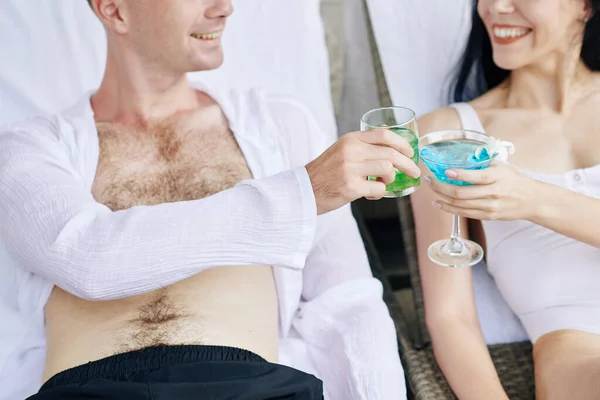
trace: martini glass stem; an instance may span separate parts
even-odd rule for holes
[[[460,253],[464,250],[464,245],[460,233],[460,215],[453,215],[452,232],[448,246],[447,250],[452,254]]]

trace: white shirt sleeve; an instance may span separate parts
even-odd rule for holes
[[[403,371],[400,360],[395,327],[382,297],[383,289],[381,282],[372,276],[363,242],[349,205],[330,214],[318,224],[317,241],[308,257],[304,272],[304,289],[300,310],[294,322],[294,327],[309,344],[309,352],[321,378],[326,382],[326,389],[331,399],[363,399],[373,400],[406,399],[406,391]]]
[[[303,269],[306,256],[313,242],[316,220],[316,206],[309,178],[303,166],[265,179],[244,181],[231,189],[201,200],[140,207],[114,212],[94,200],[80,173],[72,164],[71,149],[60,140],[60,133],[47,121],[32,121],[0,131],[0,235],[9,253],[19,265],[43,277],[73,294],[86,299],[105,300],[131,296],[161,288],[196,274],[207,268],[231,265],[274,265],[298,269]]]
[[[403,370],[400,360],[395,326],[383,298],[383,286],[372,274],[364,245],[349,205],[318,218],[315,242],[308,256],[303,273],[303,296],[300,309],[293,321],[294,327],[308,345],[309,353],[321,379],[325,382],[328,399],[360,399],[377,400],[406,399],[406,390]],[[271,107],[275,116],[284,116],[279,123],[285,145],[289,150],[291,166],[305,164],[324,150],[328,142],[308,113],[301,105],[280,101]],[[286,124],[290,119],[297,123]]]

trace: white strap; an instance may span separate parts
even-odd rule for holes
[[[454,103],[449,105],[449,107],[454,108],[457,113],[461,121],[462,129],[471,130],[483,133],[486,133],[478,115],[473,106],[468,103],[463,102],[461,103]]]

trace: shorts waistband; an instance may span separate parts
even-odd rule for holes
[[[115,355],[66,370],[55,375],[42,386],[40,392],[56,387],[68,384],[82,383],[97,379],[117,379],[135,372],[148,371],[180,364],[217,361],[222,362],[245,362],[268,363],[265,359],[256,354],[244,349],[224,346],[183,345],[181,346],[157,346]]]

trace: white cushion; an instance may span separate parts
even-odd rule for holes
[[[0,3],[0,81],[0,125],[16,121],[41,112],[55,112],[69,106],[85,92],[98,86],[103,71],[106,52],[106,42],[101,24],[93,14],[85,0],[28,0],[5,0]]]
[[[447,103],[447,84],[453,68],[463,51],[470,29],[471,8],[472,0],[401,0],[366,0],[373,23],[373,27],[392,101],[396,105],[403,105],[411,108],[419,115],[432,111]]]

